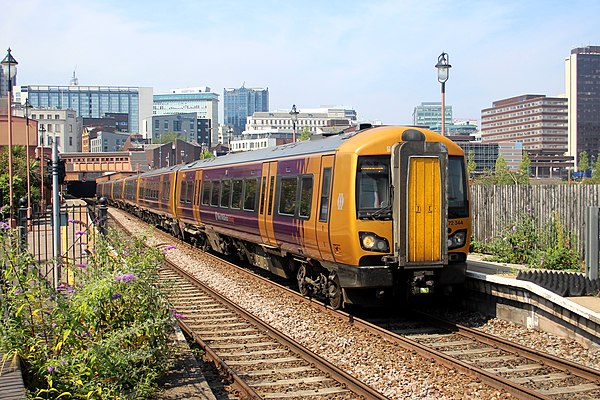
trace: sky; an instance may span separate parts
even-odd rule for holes
[[[385,124],[412,124],[413,108],[422,102],[441,101],[441,89],[435,66],[440,53],[447,52],[452,66],[446,88],[446,105],[452,106],[454,119],[479,119],[482,109],[491,107],[494,101],[523,94],[562,95],[565,90],[565,59],[573,48],[600,44],[600,0],[489,0],[308,0],[288,2],[269,0],[77,0],[29,0],[9,1],[2,1],[0,17],[0,56],[4,57],[9,46],[18,64],[17,85],[68,85],[74,71],[81,85],[138,86],[153,87],[155,95],[177,88],[208,86],[223,99],[223,88],[268,87],[270,96],[270,110],[289,110],[294,103],[299,110],[327,105],[340,105],[355,109],[361,121],[380,121]]]

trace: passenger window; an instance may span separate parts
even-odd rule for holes
[[[297,177],[291,178],[282,178],[281,180],[279,202],[279,214],[294,216],[295,214],[296,203],[297,185]]]
[[[237,179],[232,181],[232,193],[231,208],[234,209],[240,209],[242,205],[242,196],[243,182],[241,179]]]
[[[303,176],[300,180],[301,184],[300,189],[300,198],[299,217],[305,218],[309,218],[310,214],[312,201],[313,181],[312,176]]]
[[[202,186],[202,204],[205,205],[209,205],[210,201],[210,197],[212,185],[212,181],[203,181]]]
[[[243,206],[244,210],[250,211],[254,211],[255,209],[256,195],[258,183],[258,179],[248,179],[244,181],[244,202]]]
[[[215,180],[212,185],[211,198],[211,206],[219,206],[219,198],[221,186],[221,182],[217,180]]]
[[[225,208],[229,208],[229,204],[231,193],[231,180],[225,180],[221,182],[221,192],[220,207]]]
[[[328,219],[328,209],[330,193],[331,172],[331,168],[329,167],[323,169],[320,206],[319,215],[319,222],[326,222]]]

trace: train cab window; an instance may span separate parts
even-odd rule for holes
[[[358,164],[356,181],[357,189],[357,204],[358,218],[375,219],[387,219],[391,218],[390,186],[390,163],[389,158],[379,157],[361,157]]]
[[[221,182],[217,180],[215,180],[212,185],[211,198],[211,203],[210,201],[211,206],[219,206],[219,197],[221,189]]]
[[[313,180],[312,176],[302,176],[300,179],[300,198],[299,211],[298,215],[302,218],[309,218],[311,209],[313,188]]]
[[[463,218],[469,216],[468,204],[464,158],[456,156],[448,157],[448,218]]]
[[[279,208],[278,210],[279,214],[286,215],[295,216],[297,188],[298,182],[296,177],[292,178],[281,178],[280,184],[279,203]]]
[[[326,222],[328,219],[328,210],[330,193],[331,179],[331,168],[329,167],[323,169],[322,181],[321,194],[319,214],[319,222]]]
[[[208,181],[204,180],[202,184],[202,204],[205,205],[209,205],[211,197],[211,195],[212,181]]]
[[[223,180],[221,183],[221,190],[220,207],[225,208],[229,208],[229,204],[231,195],[231,180]]]
[[[241,209],[242,201],[242,197],[243,181],[240,179],[234,179],[232,182],[231,209]]]
[[[258,184],[258,179],[245,179],[244,182],[244,194],[243,209],[247,211],[254,211],[256,202],[256,196]]]

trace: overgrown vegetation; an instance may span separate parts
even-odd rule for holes
[[[580,271],[580,261],[573,235],[564,228],[557,215],[545,226],[540,230],[537,226],[532,210],[527,210],[511,225],[506,227],[498,235],[483,241],[472,241],[473,251],[490,255],[486,260],[518,264],[525,264],[531,267],[558,270]]]
[[[27,196],[27,159],[25,146],[16,145],[12,147],[12,168],[13,204],[16,209],[19,205],[19,199]],[[6,205],[10,204],[9,197],[10,192],[9,187],[8,146],[4,146],[0,151],[0,192],[2,196],[0,200],[0,205]],[[40,168],[39,161],[30,155],[30,182],[31,200],[32,204],[38,204],[40,197]]]
[[[174,323],[175,313],[167,307],[166,290],[158,281],[157,268],[165,256],[157,249],[147,249],[143,244],[143,239],[127,239],[114,232],[109,233],[110,243],[102,238],[95,241],[94,248],[89,248],[89,263],[73,266],[74,285],[62,284],[56,291],[40,273],[31,254],[19,249],[17,233],[2,222],[0,229],[0,269],[3,281],[0,302],[4,317],[0,333],[0,348],[5,354],[4,362],[19,356],[24,364],[25,383],[32,399],[134,399],[147,398],[155,391],[157,379],[168,366],[169,353],[168,338]]]

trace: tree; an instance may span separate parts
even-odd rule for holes
[[[588,171],[589,167],[589,163],[588,154],[586,151],[582,151],[579,155],[578,164],[578,171],[580,172],[584,172]]]
[[[201,152],[200,157],[200,159],[214,158],[214,154],[207,149],[205,149]]]
[[[298,141],[302,141],[309,140],[311,135],[310,131],[308,127],[303,127],[303,129],[299,132]]]
[[[156,144],[162,144],[174,142],[178,139],[184,140],[183,139],[181,135],[181,134],[173,132],[168,132],[161,134],[157,139],[153,141]]]
[[[19,206],[19,199],[27,196],[27,164],[25,146],[18,146],[14,145],[12,149],[13,195],[13,205],[16,211]],[[6,145],[0,152],[0,191],[2,195],[1,201],[4,206],[10,204],[9,197],[8,154],[8,148]],[[30,182],[31,204],[39,204],[40,198],[40,179],[39,162],[30,156]]]
[[[502,155],[499,155],[496,161],[495,166],[495,170],[494,174],[495,178],[495,183],[500,185],[505,184],[511,184],[516,183],[515,179],[512,176],[507,164],[505,160]]]
[[[525,185],[529,184],[529,169],[531,162],[527,151],[523,151],[521,163],[519,164],[516,179],[519,184],[525,184]]]
[[[592,176],[590,180],[589,179],[589,183],[593,183],[595,184],[600,183],[600,154],[599,154],[596,159],[592,166]]]
[[[468,154],[467,161],[468,159],[467,165],[467,169],[470,177],[476,169],[476,164],[474,158],[474,153],[472,149],[470,149],[468,153]]]

